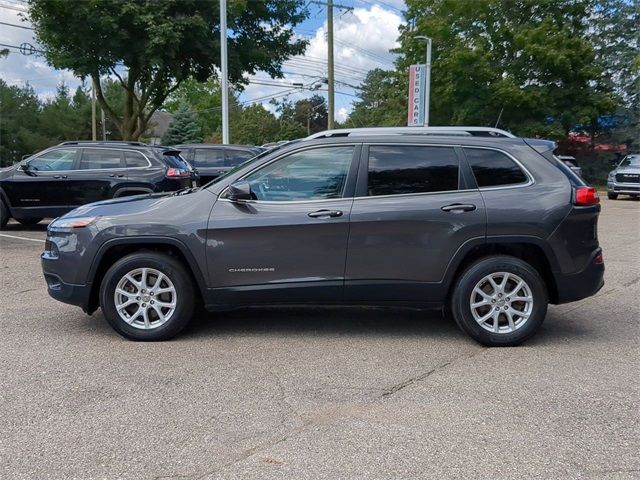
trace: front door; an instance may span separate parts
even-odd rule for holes
[[[14,208],[26,210],[22,213],[30,215],[42,210],[43,216],[56,215],[63,213],[72,207],[68,183],[68,178],[73,168],[77,153],[77,148],[60,148],[45,152],[27,161],[25,167],[15,170],[14,174],[5,187]]]
[[[430,303],[440,301],[441,284],[450,260],[466,241],[481,241],[485,237],[486,225],[485,207],[479,191],[467,184],[461,171],[459,157],[454,147],[411,145],[369,145],[367,161],[360,166],[359,187],[352,209],[345,282],[345,297],[348,301],[377,303],[391,301]]]
[[[340,301],[342,297],[346,251],[356,165],[354,161],[360,148],[354,145],[316,147],[286,154],[248,174],[244,179],[250,183],[255,200],[241,203],[227,200],[223,193],[212,209],[207,237],[207,258],[210,286],[217,290],[213,292],[214,302],[222,304],[299,303],[318,301]]]

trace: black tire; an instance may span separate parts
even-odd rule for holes
[[[103,279],[100,288],[100,303],[104,316],[112,327],[121,335],[127,339],[139,341],[161,341],[173,338],[188,324],[193,315],[195,299],[194,288],[190,275],[180,262],[168,255],[145,251],[129,255],[119,260],[108,270]],[[176,305],[175,310],[168,320],[163,324],[148,330],[141,329],[131,325],[121,318],[116,309],[114,296],[116,287],[121,279],[128,273],[139,268],[152,268],[167,276],[174,285],[176,293]]]
[[[8,209],[2,200],[0,200],[0,230],[4,228],[8,222],[9,218],[9,213]]]
[[[616,200],[618,198],[618,194],[617,193],[613,193],[609,192],[607,194],[608,199],[612,200]]]
[[[43,220],[43,216],[39,218],[17,218],[16,220],[21,224],[27,226],[35,225],[39,223],[39,222]]]
[[[542,324],[546,315],[548,304],[548,292],[544,281],[536,270],[526,262],[511,256],[500,255],[480,259],[468,267],[457,279],[454,287],[451,305],[453,317],[460,328],[478,342],[486,346],[517,346],[535,334]],[[511,273],[519,276],[529,286],[533,300],[533,306],[527,320],[519,327],[512,332],[494,333],[483,328],[474,318],[470,304],[472,293],[477,284],[489,274],[499,272]],[[506,317],[499,317],[499,324],[506,321]],[[494,307],[490,306],[489,313]]]

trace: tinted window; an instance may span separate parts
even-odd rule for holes
[[[227,149],[226,152],[225,166],[236,166],[254,157],[256,154],[250,151],[241,150]]]
[[[73,169],[73,165],[77,149],[58,149],[44,153],[38,157],[33,159],[28,162],[32,169],[40,171],[61,171]]]
[[[529,180],[526,175],[514,161],[506,155],[498,151],[487,149],[483,149],[465,148],[465,153],[468,161],[472,169],[479,187],[484,187],[508,185],[525,183]]]
[[[160,151],[160,156],[169,167],[181,169],[185,170],[189,170],[191,169],[189,165],[180,155],[180,154],[174,151],[169,151],[165,153]]]
[[[82,152],[80,164],[80,170],[95,169],[107,169],[120,168],[122,167],[121,160],[121,152],[117,150],[101,149],[93,149],[85,148]]]
[[[222,148],[218,149],[214,148],[199,148],[195,149],[195,153],[193,159],[193,163],[195,167],[220,167],[224,166],[224,151]]]
[[[257,200],[278,201],[307,200],[338,198],[342,196],[354,150],[353,146],[320,148],[294,153],[278,160],[251,174],[245,178],[250,184],[253,192]]]
[[[624,158],[620,164],[621,167],[632,166],[640,166],[640,155],[628,155],[628,156]]]
[[[368,196],[406,194],[458,190],[458,160],[454,149],[449,147],[395,146],[370,146],[369,151],[368,180]]]
[[[128,168],[134,168],[145,167],[149,166],[149,161],[139,152],[131,151],[127,151],[124,153],[125,157],[125,163]]]

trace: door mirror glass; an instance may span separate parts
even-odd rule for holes
[[[252,193],[250,184],[245,180],[241,180],[231,184],[225,197],[230,200],[235,201],[252,200],[254,197]]]

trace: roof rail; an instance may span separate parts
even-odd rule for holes
[[[69,145],[82,145],[86,144],[99,145],[103,144],[112,145],[118,145],[141,146],[145,146],[146,144],[142,142],[136,141],[127,141],[117,140],[105,141],[79,140],[77,141],[66,141],[59,144],[60,146]]]
[[[500,138],[516,138],[513,134],[504,130],[491,127],[465,126],[441,126],[421,127],[384,127],[352,128],[328,130],[308,136],[303,140],[309,140],[321,138],[356,136],[381,135],[433,135],[456,136],[466,136]]]

